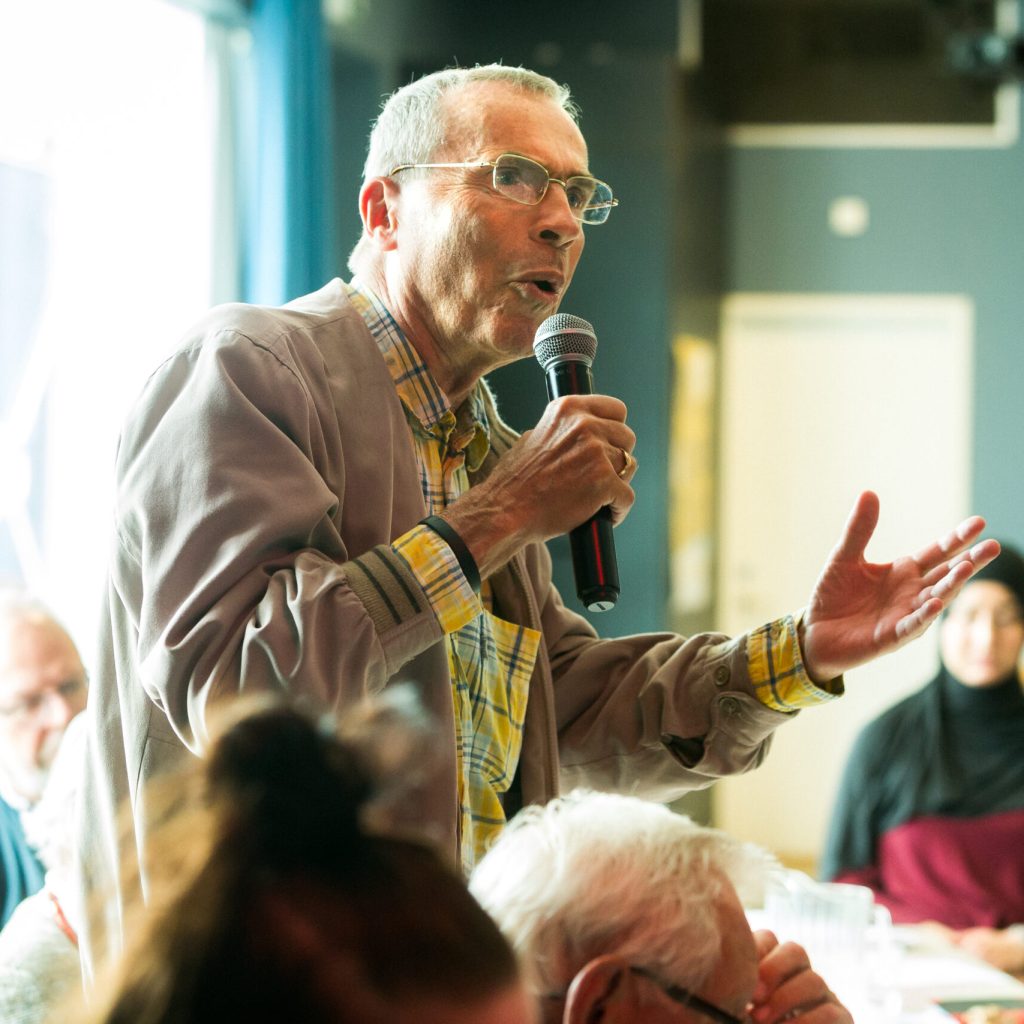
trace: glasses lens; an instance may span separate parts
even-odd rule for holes
[[[567,198],[571,209],[578,218],[582,217],[583,212],[593,203],[596,192],[596,188],[600,183],[595,179],[587,177],[580,176],[570,178],[566,181],[565,188]]]
[[[578,182],[589,182],[590,190],[589,199],[582,211],[582,219],[585,223],[598,224],[606,221],[615,202],[611,188],[605,183],[596,179],[584,178],[573,178],[567,183],[571,186]]]
[[[545,194],[548,182],[548,175],[543,167],[527,158],[511,154],[504,154],[496,159],[493,174],[493,186],[497,192],[517,202],[532,205],[539,203]]]
[[[517,202],[528,205],[537,205],[546,193],[549,181],[548,173],[543,166],[528,158],[513,154],[503,154],[496,159],[493,171],[493,186],[497,192]],[[616,205],[611,188],[606,183],[587,176],[574,176],[565,181],[565,189],[570,208],[577,219],[589,224],[599,224],[606,221],[612,207]]]

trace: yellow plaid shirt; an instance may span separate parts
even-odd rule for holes
[[[542,638],[537,631],[502,620],[493,613],[491,591],[485,579],[478,596],[469,585],[450,547],[430,528],[419,525],[394,541],[392,547],[406,562],[420,583],[447,637],[456,731],[462,868],[468,873],[505,823],[502,801],[518,765],[529,682]],[[479,389],[455,411],[416,351],[378,298],[355,278],[346,291],[379,346],[405,410],[413,438],[427,514],[437,514],[469,489],[468,472],[479,467],[489,448],[489,427]],[[749,675],[761,702],[784,713],[831,699],[839,693],[818,688],[804,672],[793,616],[785,616],[751,632],[748,642]]]
[[[394,541],[392,547],[403,558],[422,586],[447,637],[456,733],[462,865],[467,874],[505,822],[502,800],[518,765],[529,684],[540,643],[540,632],[502,620],[493,613],[490,586],[484,579],[478,596],[468,584],[450,547],[428,527],[418,526]],[[348,287],[349,296],[378,343],[404,407],[415,446],[421,485],[429,515],[439,513],[469,488],[468,471],[478,468],[489,448],[488,424],[480,393],[475,393],[457,410],[453,410],[417,352],[376,297],[356,280]]]

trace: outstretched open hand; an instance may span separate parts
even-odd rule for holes
[[[800,641],[806,670],[813,680],[822,683],[874,658],[890,652],[923,633],[973,574],[993,559],[1000,549],[997,541],[989,539],[972,546],[986,525],[982,517],[969,517],[947,535],[911,556],[904,556],[890,563],[868,563],[863,554],[878,522],[879,498],[868,490],[859,496],[837,546],[833,549],[813,591],[801,627]]]

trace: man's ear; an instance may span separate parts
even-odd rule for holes
[[[381,251],[390,251],[396,247],[397,209],[398,186],[391,178],[378,177],[367,180],[360,189],[359,202],[360,214],[363,224],[364,235],[372,239],[375,247]]]
[[[591,960],[576,975],[567,993],[563,1024],[632,1024],[641,1020],[636,976],[631,972],[627,961],[620,956],[608,955]]]

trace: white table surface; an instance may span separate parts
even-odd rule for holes
[[[865,962],[854,968],[841,970],[825,956],[816,956],[814,949],[809,949],[813,965],[847,1006],[857,1024],[949,1024],[954,1019],[938,1006],[939,1002],[969,1000],[976,1005],[999,999],[1024,999],[1024,984],[981,960],[944,942],[927,931],[915,926],[890,926]],[[772,927],[758,911],[748,912],[752,928]]]
[[[946,1001],[970,1001],[980,1004],[999,999],[1019,999],[1024,1003],[1024,984],[981,960],[945,943],[918,928],[911,926],[896,926],[894,930],[899,948],[896,976],[896,986],[901,1002],[899,1022],[914,1022],[949,1021],[949,1016],[935,1007],[936,1003]],[[868,1019],[863,1024],[873,1024]]]

